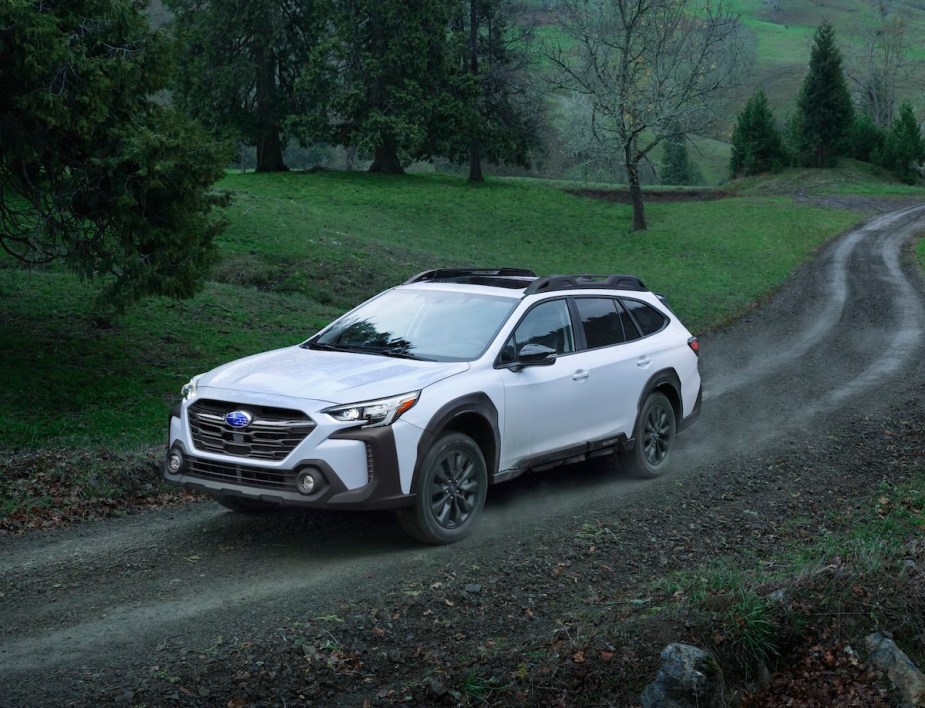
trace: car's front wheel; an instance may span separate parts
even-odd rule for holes
[[[243,513],[261,513],[275,509],[278,505],[274,503],[245,497],[227,495],[212,491],[211,495],[216,502],[230,510]]]
[[[638,416],[634,432],[634,445],[624,458],[626,464],[631,473],[643,477],[656,477],[665,472],[671,460],[676,434],[676,421],[674,409],[669,400],[663,393],[655,392],[647,397]]]
[[[481,449],[471,438],[461,433],[449,432],[440,437],[427,453],[420,470],[413,506],[398,510],[398,520],[405,531],[418,540],[432,544],[448,544],[460,540],[469,534],[483,511],[487,492],[487,469]]]

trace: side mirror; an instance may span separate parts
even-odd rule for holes
[[[516,361],[511,364],[509,368],[513,371],[519,371],[529,366],[549,366],[555,363],[557,356],[557,351],[547,346],[531,343],[523,346],[518,352]]]

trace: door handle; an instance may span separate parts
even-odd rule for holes
[[[587,370],[579,370],[572,374],[572,380],[579,381],[587,379],[590,376],[591,372]]]
[[[645,368],[651,363],[651,359],[647,356],[643,356],[638,359],[636,363],[638,367]]]

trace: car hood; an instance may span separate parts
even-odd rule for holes
[[[228,363],[200,376],[197,385],[202,395],[204,388],[231,390],[259,395],[283,396],[336,403],[348,403],[394,395],[424,388],[440,380],[468,370],[468,362],[437,362],[406,360],[377,355],[321,351],[294,346],[251,356]]]

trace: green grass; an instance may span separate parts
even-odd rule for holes
[[[225,254],[248,261],[248,268],[262,273],[268,267],[277,273],[271,288],[301,293],[319,301],[343,307],[433,265],[502,264],[529,267],[539,272],[631,272],[670,297],[680,316],[694,328],[701,331],[739,313],[782,280],[814,248],[858,219],[857,214],[810,207],[793,209],[788,198],[751,196],[730,200],[648,205],[649,232],[630,232],[631,207],[567,194],[555,183],[513,179],[471,185],[461,179],[429,175],[398,177],[342,173],[304,174],[230,176],[222,184],[236,195],[229,213],[233,225],[221,243]]]
[[[754,184],[737,199],[648,205],[649,232],[630,232],[630,207],[565,193],[559,183],[512,179],[472,186],[462,179],[432,175],[397,177],[343,173],[293,173],[276,175],[228,175],[219,186],[234,195],[227,213],[231,226],[219,242],[222,260],[202,294],[184,303],[157,298],[143,303],[112,324],[96,322],[91,308],[95,290],[58,269],[21,271],[0,260],[0,425],[4,431],[2,451],[64,446],[101,447],[127,451],[161,443],[167,413],[188,378],[232,358],[301,341],[336,315],[365,298],[425,268],[444,265],[505,265],[529,267],[539,272],[621,272],[638,274],[654,289],[665,293],[681,319],[699,334],[743,312],[772,291],[820,244],[861,218],[857,213],[794,204],[788,197],[762,195]]]

